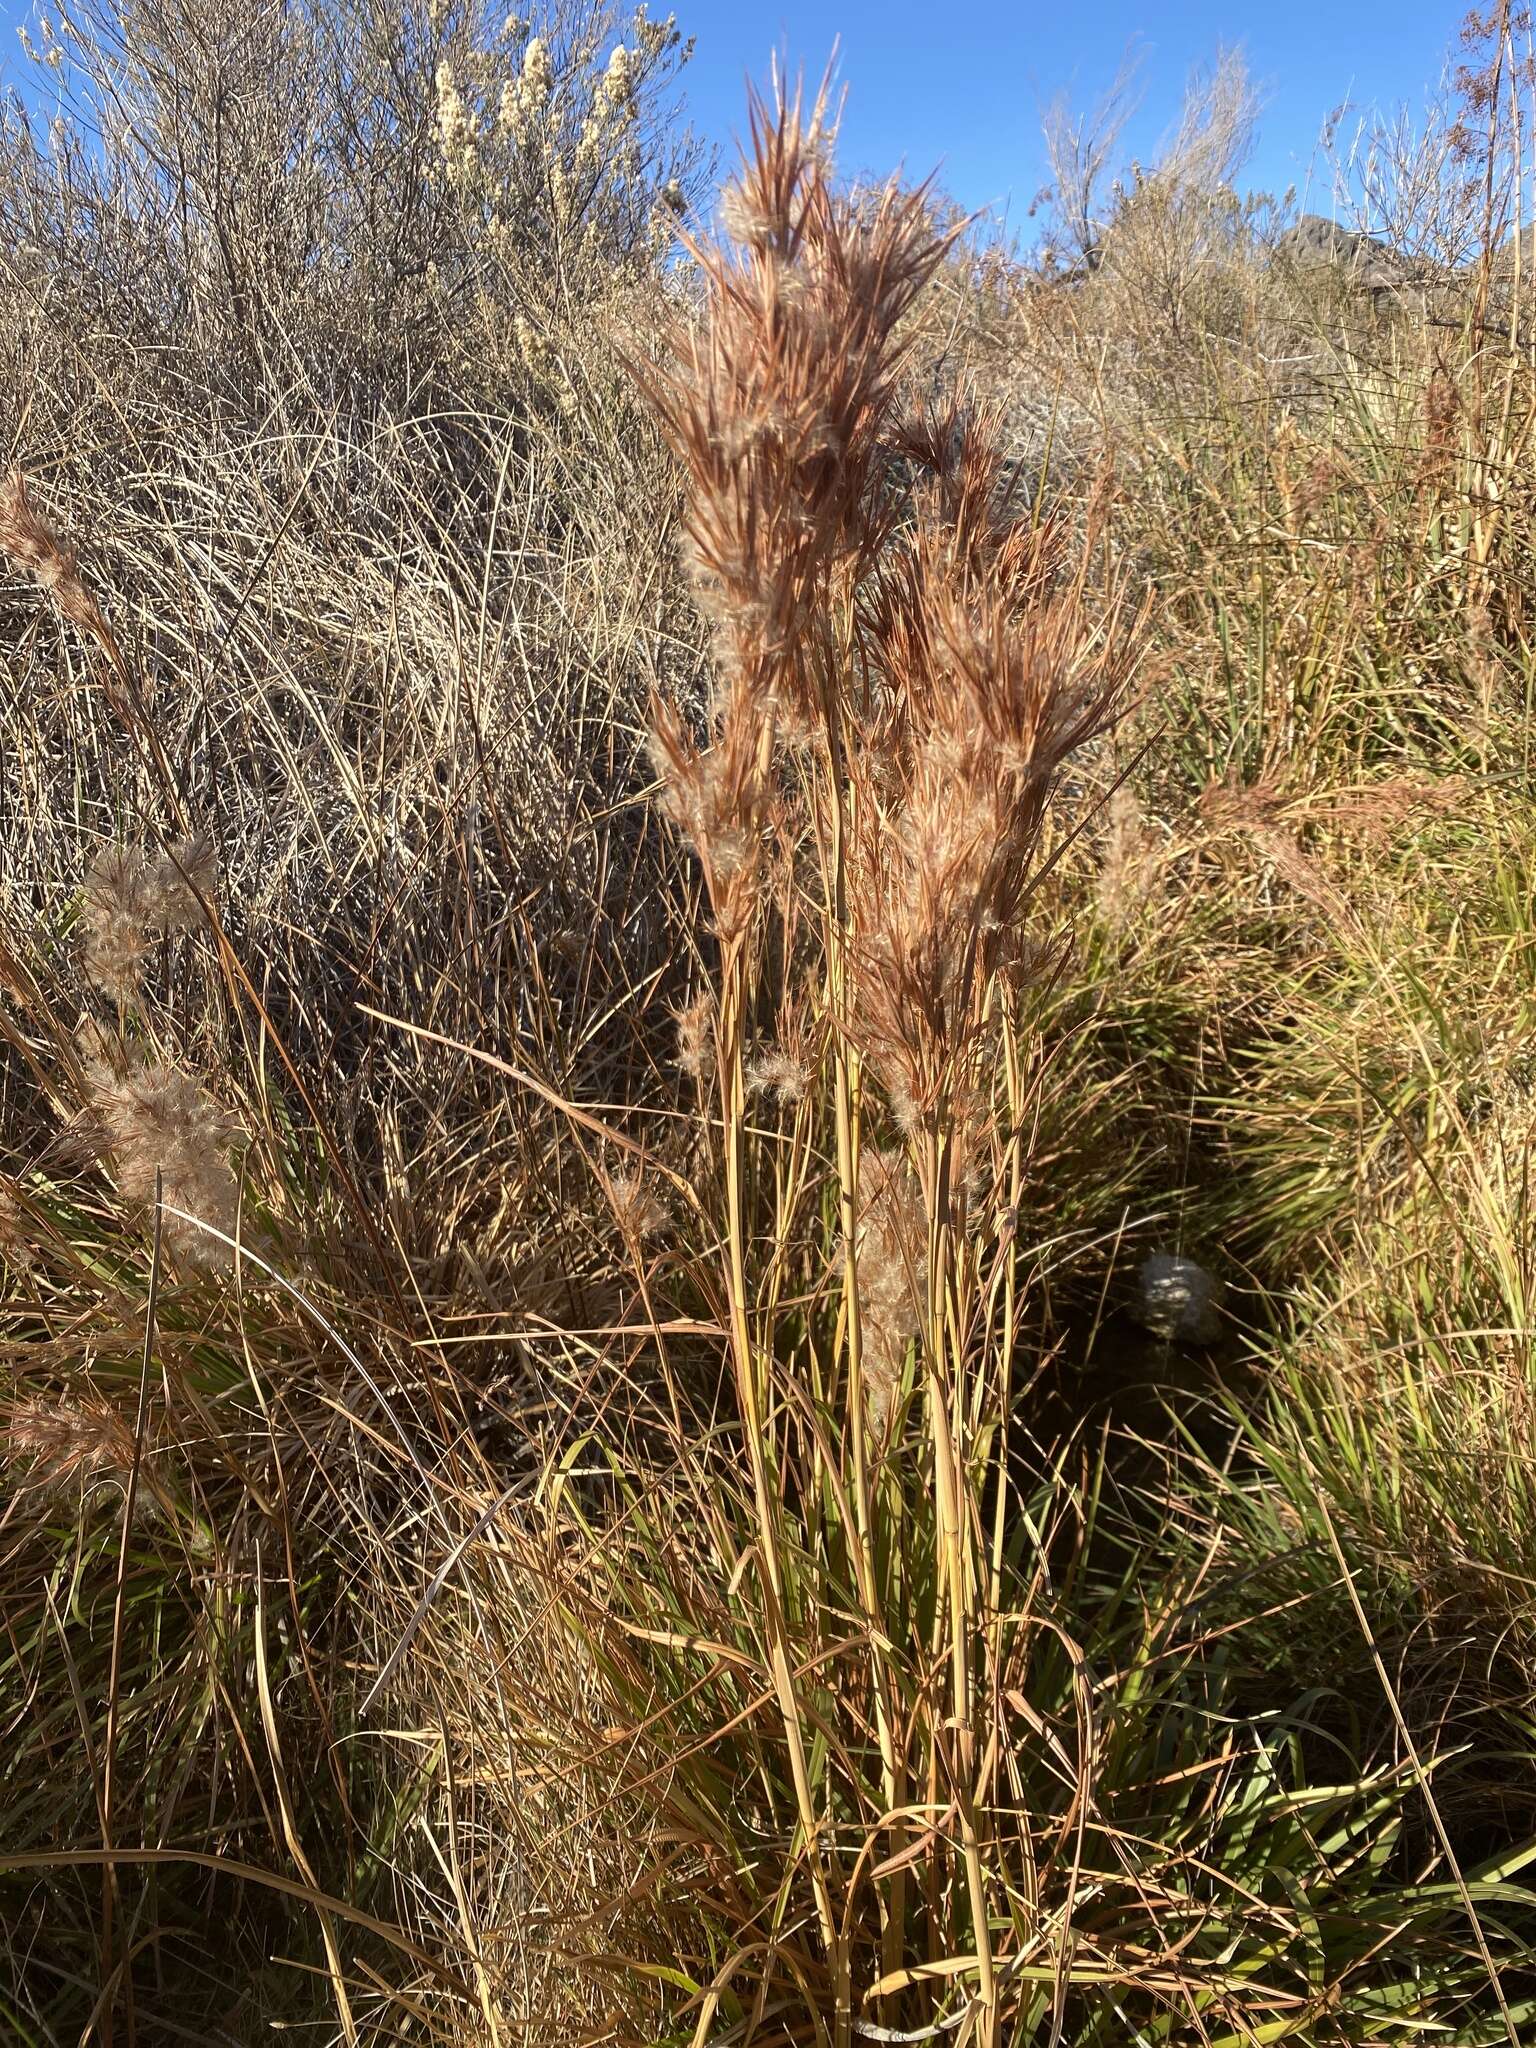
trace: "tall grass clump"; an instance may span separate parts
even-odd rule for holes
[[[8,715],[28,721],[29,745],[8,747],[0,812],[5,893],[19,916],[59,920],[97,850],[155,824],[218,842],[234,936],[262,962],[263,999],[327,1113],[374,1175],[393,1158],[452,1157],[466,1126],[509,1121],[482,1069],[442,1071],[433,1107],[359,1000],[560,1072],[581,1036],[555,1046],[549,1009],[654,973],[667,955],[656,898],[667,884],[630,797],[643,785],[643,707],[658,672],[682,680],[698,661],[672,587],[663,456],[620,363],[660,320],[672,226],[699,193],[699,152],[669,117],[687,45],[673,23],[583,5],[519,23],[460,6],[209,10],[153,4],[55,10],[32,90],[0,120],[0,367],[12,437],[0,456],[79,545],[151,717],[123,718],[123,678],[95,668],[87,622],[37,608],[10,579],[4,588]]]
[[[702,739],[663,708],[655,745],[666,809],[692,840],[704,873],[716,956],[707,969],[723,1256],[717,1280],[753,1498],[762,1628],[838,2041],[849,2038],[855,1979],[867,1977],[851,1916],[878,1927],[885,1977],[907,1978],[909,1895],[926,1900],[932,1963],[972,1956],[984,2038],[1000,2038],[983,1740],[986,1691],[1008,1667],[1012,1644],[988,1625],[986,1530],[971,1517],[999,1457],[1015,1302],[986,1219],[1021,1172],[1026,1076],[1013,1001],[1046,801],[1063,760],[1105,723],[1125,672],[1113,615],[1096,634],[1061,575],[1054,534],[1012,506],[988,424],[953,412],[899,422],[900,321],[943,254],[916,201],[887,192],[862,220],[835,200],[819,160],[822,106],[753,106],[754,147],[725,202],[737,253],[704,250],[705,328],[659,382],[658,404],[685,466],[691,569],[713,627],[719,678]],[[788,1632],[794,1538],[783,1525],[785,1486],[837,1503],[820,1541],[838,1543],[870,1638],[869,1702],[878,1733],[884,1832],[848,1842],[811,1775],[811,1737]],[[762,992],[766,964],[794,982],[804,1050],[773,1093],[831,1107],[842,1305],[821,1359],[821,1397],[775,1384],[780,1306],[763,1279],[804,1234],[809,1132],[789,1135],[789,1171],[765,1209],[749,1114],[749,1036],[783,1027]],[[908,1464],[921,1457],[938,1507],[926,1585],[898,1588],[889,1577]],[[912,1397],[900,1329],[875,1319],[869,1356],[860,1309],[861,1250],[873,1286],[900,1284],[878,1261],[904,1262],[923,1449],[906,1441]],[[909,1699],[879,1641],[897,1613],[944,1645],[945,1679]],[[860,1184],[863,1161],[880,1162],[883,1204],[910,1212],[904,1230],[871,1239]],[[842,1867],[848,1857],[893,1875],[858,1907]],[[994,1121],[989,1058],[1006,1045],[1012,1096]],[[788,1442],[815,1429],[792,1483]],[[906,463],[910,508],[881,465]],[[912,1824],[935,1830],[927,1854],[911,1857]]]

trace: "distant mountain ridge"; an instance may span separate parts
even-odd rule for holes
[[[1325,264],[1347,266],[1361,285],[1370,289],[1387,289],[1398,285],[1454,281],[1477,263],[1475,255],[1460,267],[1409,256],[1384,239],[1348,227],[1326,216],[1309,212],[1277,238],[1275,253],[1301,268]],[[1512,233],[1495,253],[1495,267],[1501,271],[1512,267],[1518,241],[1523,246],[1522,264],[1528,271],[1536,254],[1536,228],[1526,228],[1518,238]]]

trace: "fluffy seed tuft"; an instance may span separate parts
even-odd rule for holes
[[[110,846],[96,857],[84,883],[81,918],[84,934],[83,967],[87,978],[99,991],[115,1002],[131,1008],[139,998],[152,925],[149,872],[142,855],[131,849]]]
[[[216,886],[216,865],[212,840],[204,833],[177,842],[153,860],[137,849],[117,846],[104,849],[93,862],[82,889],[83,969],[90,983],[110,999],[130,1009],[138,1003],[152,936],[194,928],[203,920],[202,903],[211,900]]]
[[[609,1183],[610,1198],[617,1223],[624,1236],[637,1242],[644,1242],[662,1235],[670,1225],[670,1212],[641,1172],[625,1170],[612,1176]]]
[[[708,994],[700,992],[676,1013],[677,1043],[677,1063],[680,1070],[697,1084],[702,1085],[710,1076],[714,1068],[713,1007]]]
[[[859,1303],[864,1343],[864,1392],[869,1419],[878,1430],[887,1424],[911,1344],[921,1329],[921,1295],[926,1255],[927,1222],[918,1181],[900,1152],[870,1152],[863,1161],[860,1176],[860,1225],[858,1235]]]
[[[15,1401],[8,1413],[8,1441],[12,1456],[26,1465],[28,1484],[44,1488],[86,1487],[105,1480],[123,1481],[133,1466],[136,1439],[127,1420],[111,1402],[93,1393],[49,1401],[34,1397]]]
[[[760,1053],[750,1063],[747,1070],[748,1087],[752,1092],[770,1097],[781,1105],[793,1105],[804,1099],[810,1084],[810,1075],[805,1062],[782,1046],[775,1046]]]
[[[232,1236],[237,1218],[238,1186],[227,1155],[240,1134],[237,1122],[215,1104],[195,1077],[163,1061],[137,1065],[121,1075],[93,1071],[97,1150],[110,1155],[120,1191],[131,1208],[153,1212],[158,1177],[165,1210],[164,1240],[185,1265],[209,1270],[227,1268],[231,1255],[227,1246],[170,1209],[181,1211]]]

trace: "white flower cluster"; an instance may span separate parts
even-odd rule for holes
[[[554,87],[553,65],[547,47],[541,38],[535,36],[527,43],[519,76],[504,87],[499,110],[499,126],[502,133],[521,145],[531,141],[542,124]]]
[[[578,141],[575,166],[578,176],[584,177],[599,165],[616,165],[621,162],[620,139],[634,118],[636,77],[634,53],[621,43],[612,50],[606,69],[595,87],[592,105]]]
[[[637,9],[633,23],[633,30],[638,48],[645,57],[655,59],[676,46],[682,38],[677,27],[675,14],[670,14],[662,21],[651,21],[643,5]]]
[[[551,46],[520,13],[510,14],[484,50],[441,57],[436,70],[436,127],[443,174],[472,219],[479,249],[487,262],[516,265],[536,250],[541,263],[601,264],[626,233],[637,238],[631,246],[662,251],[674,236],[687,199],[674,179],[661,192],[644,189],[642,111],[653,72],[681,42],[673,16],[654,23],[641,6],[621,41],[611,43],[597,24],[562,55],[559,78]],[[540,353],[538,340],[519,336],[519,351],[536,367]]]
[[[476,115],[460,94],[450,63],[445,59],[439,63],[435,76],[439,143],[450,181],[462,186],[473,182],[479,170],[478,127]]]
[[[42,40],[41,50],[32,41],[25,22],[18,24],[17,33],[28,61],[58,70],[64,62],[65,53],[50,19],[45,15],[39,18],[39,30]]]
[[[635,78],[633,53],[621,43],[612,50],[606,70],[597,90],[599,99],[616,111],[628,109],[633,102]]]

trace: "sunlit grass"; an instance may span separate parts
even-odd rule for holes
[[[0,2029],[22,2043],[322,2040],[370,2043],[1178,2045],[1519,2042],[1536,2024],[1536,1657],[1530,1179],[1536,950],[1531,757],[1531,365],[1500,328],[1506,287],[1390,304],[1275,263],[1221,194],[1138,185],[1110,259],[1072,286],[954,236],[932,194],[847,192],[832,176],[824,116],[759,106],[745,173],[681,266],[670,241],[702,187],[659,98],[681,49],[669,28],[569,17],[564,35],[378,10],[355,68],[327,73],[328,36],[229,45],[311,154],[228,102],[240,147],[183,173],[180,228],[139,180],[219,36],[114,74],[135,121],[59,165],[6,129],[0,361],[26,480],[0,498],[0,1355],[8,1461],[0,1525]],[[1153,1250],[1197,1259],[1219,1283],[1220,1340],[1171,1345],[1138,1321],[1137,1267]],[[305,178],[328,180],[338,258],[306,239]],[[71,65],[117,63],[81,31]]]

